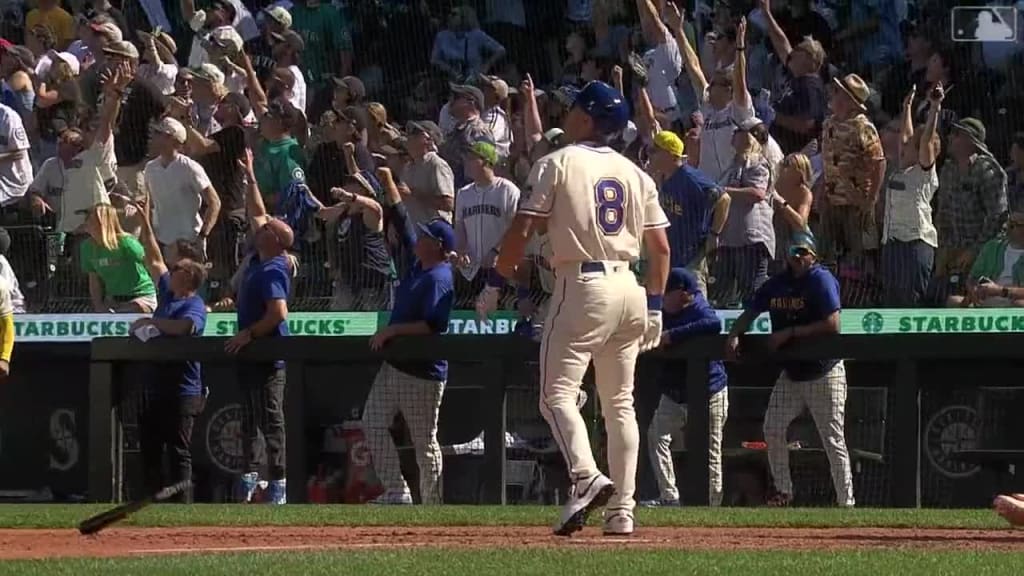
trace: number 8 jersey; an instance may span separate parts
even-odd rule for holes
[[[668,227],[669,223],[660,205],[655,182],[635,164],[610,148],[576,143],[554,152],[539,160],[532,168],[519,212],[528,216],[548,219],[547,232],[552,252],[551,265],[553,269],[568,263],[594,261],[636,261],[640,258],[642,234],[645,230]]]

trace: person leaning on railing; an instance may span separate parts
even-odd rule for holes
[[[203,411],[208,390],[203,384],[199,362],[188,361],[174,364],[156,364],[148,366],[141,413],[139,417],[141,447],[147,492],[152,493],[169,484],[192,479],[191,438],[195,421]],[[151,318],[140,318],[132,324],[130,331],[142,340],[156,336],[197,337],[202,335],[206,321],[206,305],[197,293],[207,277],[205,268],[199,261],[175,256],[176,260],[165,262],[150,221],[150,206],[145,202],[136,205],[140,223],[140,240],[144,250],[143,262],[158,290],[158,304]],[[163,471],[164,447],[171,457],[171,478],[166,477]],[[189,503],[192,495],[190,490],[180,493],[180,501]]]
[[[373,383],[363,411],[362,425],[375,470],[386,492],[373,502],[381,504],[413,504],[409,488],[402,476],[399,459],[390,430],[395,414],[401,413],[409,429],[419,469],[421,503],[441,504],[442,453],[437,438],[437,421],[448,372],[448,363],[444,360],[412,362],[387,361],[383,364]],[[378,174],[392,218],[406,252],[415,254],[416,262],[401,274],[390,319],[370,340],[370,348],[377,352],[397,336],[439,334],[447,331],[454,300],[453,268],[448,261],[455,247],[455,234],[451,224],[440,217],[427,223],[413,224],[389,169],[380,168]]]

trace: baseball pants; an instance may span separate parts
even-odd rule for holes
[[[662,395],[648,437],[648,447],[651,459],[655,466],[654,470],[659,489],[660,499],[668,501],[680,499],[677,485],[671,448],[673,441],[681,436],[688,420],[688,405],[677,403],[667,396]],[[722,445],[724,428],[728,413],[728,389],[726,388],[711,396],[709,400],[709,502],[711,506],[721,506],[723,493],[722,470]]]
[[[385,362],[376,376],[365,405],[362,417],[362,427],[377,476],[388,494],[406,494],[410,492],[408,485],[402,475],[398,453],[390,431],[391,425],[396,414],[401,413],[407,425],[414,448],[419,471],[421,504],[441,504],[442,453],[437,438],[437,424],[445,383],[418,378],[400,371]]]
[[[606,507],[610,510],[633,510],[639,442],[639,432],[633,402],[633,381],[640,340],[646,327],[646,294],[625,262],[591,262],[565,265],[556,270],[556,285],[545,323],[540,353],[541,387],[539,407],[566,461],[571,480],[575,483],[599,473],[583,418],[577,405],[583,378],[591,361],[594,365],[596,387],[607,431],[609,475],[617,489]]]
[[[285,369],[277,367],[272,364],[254,364],[244,363],[239,367],[238,382],[243,394],[243,405],[242,432],[246,465],[245,472],[258,472],[268,464],[269,480],[280,480],[286,477],[285,445],[286,439],[284,412]],[[261,431],[265,442],[260,442]]]
[[[765,416],[764,429],[769,465],[776,489],[783,494],[792,495],[793,491],[789,462],[789,450],[787,440],[787,433],[790,423],[808,408],[818,430],[829,462],[838,504],[842,506],[854,506],[854,499],[851,466],[844,433],[847,384],[844,364],[840,361],[831,371],[821,378],[808,381],[792,381],[784,371],[774,386]]]

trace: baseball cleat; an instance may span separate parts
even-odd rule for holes
[[[625,510],[614,510],[605,513],[603,531],[604,536],[628,536],[633,534],[634,530],[634,519],[633,514]]]
[[[369,501],[368,504],[381,505],[413,505],[413,500],[409,492],[386,492],[375,499]]]
[[[1024,526],[1024,501],[1019,500],[1011,496],[1003,495],[999,495],[994,499],[993,506],[995,511],[1012,525],[1017,526]]]
[[[267,494],[267,503],[274,505],[282,505],[287,503],[286,488],[286,480],[284,479],[270,481]]]
[[[244,503],[252,503],[259,484],[259,474],[255,472],[252,472],[241,475],[239,482],[239,499]]]
[[[592,511],[606,505],[616,490],[611,480],[602,474],[599,473],[589,478],[576,482],[571,489],[570,497],[562,510],[559,522],[554,528],[554,535],[568,536],[582,529]]]

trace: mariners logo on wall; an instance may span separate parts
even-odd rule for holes
[[[927,457],[932,466],[943,475],[952,479],[960,479],[969,477],[977,473],[981,468],[977,465],[954,457],[952,452],[962,450],[971,450],[977,447],[979,432],[981,428],[981,420],[977,412],[972,407],[961,405],[955,405],[946,407],[935,413],[928,422],[924,432],[924,444]]]
[[[242,427],[243,410],[240,404],[235,403],[226,405],[215,412],[208,422],[206,433],[206,446],[212,462],[222,471],[229,474],[240,474],[244,465],[244,455]]]

